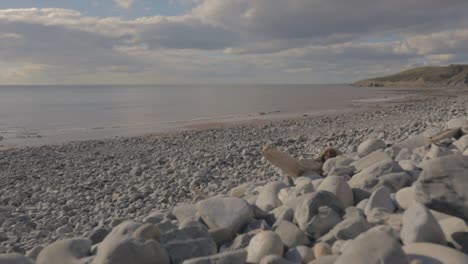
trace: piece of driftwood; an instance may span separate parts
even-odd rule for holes
[[[304,172],[309,171],[315,171],[321,174],[322,163],[315,160],[301,160],[297,159],[286,153],[278,150],[270,146],[265,146],[262,151],[263,157],[267,160],[273,165],[279,168],[284,173],[294,179],[301,176]]]
[[[430,138],[431,142],[432,143],[436,143],[448,138],[459,138],[462,134],[462,129],[460,128],[456,128],[452,129],[448,129],[440,132]]]

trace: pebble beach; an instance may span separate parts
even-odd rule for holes
[[[370,103],[366,109],[343,113],[241,124],[138,137],[73,142],[57,145],[25,147],[0,151],[0,263],[66,264],[71,263],[107,264],[196,263],[377,263],[468,263],[468,101],[468,94],[440,95],[421,94],[410,99],[383,103]],[[290,176],[263,156],[262,150],[267,145],[301,160],[314,159],[330,147],[338,151],[337,155],[323,160],[320,171],[305,171],[302,175]]]

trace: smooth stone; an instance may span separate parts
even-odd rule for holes
[[[300,176],[303,177],[307,178],[313,181],[316,180],[324,178],[321,175],[315,171],[307,171],[305,172]]]
[[[312,182],[312,180],[302,177],[300,177],[304,179],[303,180],[295,181],[294,195],[299,196],[307,193],[311,193],[315,191],[315,188]],[[283,189],[279,192],[281,193],[284,189]]]
[[[279,256],[275,255],[269,255],[264,257],[263,257],[259,263],[260,264],[295,264],[297,263],[291,262]]]
[[[317,214],[316,214],[308,221],[304,231],[311,237],[316,239],[326,233],[342,220],[341,219],[340,215],[333,209],[327,206],[323,206],[318,208]]]
[[[287,188],[283,188],[279,191],[278,196],[278,197],[281,202],[281,204],[287,204],[291,201],[298,196],[295,191],[295,188],[293,187],[289,187]],[[312,187],[313,189],[313,184]]]
[[[341,250],[344,244],[348,242],[348,240],[337,240],[333,243],[332,248],[332,254],[335,255],[340,255],[342,250]]]
[[[415,203],[404,212],[402,220],[403,224],[401,232],[401,238],[404,244],[409,244],[421,242],[425,242],[439,244],[446,244],[445,236],[439,224],[435,218],[431,213],[423,204]]]
[[[167,213],[164,213],[160,211],[156,211],[152,212],[143,219],[143,223],[150,223],[157,224],[162,222],[165,220],[167,220]]]
[[[73,239],[68,239],[60,240],[48,245],[41,251],[37,257],[36,264],[51,264],[74,263],[79,263],[81,259],[85,257],[90,255],[92,243],[91,240],[83,238],[77,238]]]
[[[453,143],[454,146],[462,153],[466,150],[468,149],[468,135],[465,135]]]
[[[392,160],[384,160],[386,161],[379,162],[369,167],[354,175],[348,182],[348,183],[352,188],[356,188],[361,189],[367,191],[371,191],[379,182],[379,178],[384,175],[392,173],[401,172],[402,170],[398,163]]]
[[[337,240],[346,240],[353,239],[373,227],[362,215],[356,214],[355,215],[343,218],[344,220],[340,222],[331,229],[328,233],[318,239],[320,240],[329,244],[333,244]]]
[[[169,256],[171,264],[180,264],[187,260],[194,258],[208,256],[213,255],[217,253],[217,248],[216,244],[212,238],[197,238],[199,239],[177,240],[169,243],[165,245],[165,247]],[[158,259],[153,259],[153,263]]]
[[[396,144],[393,147],[401,149],[406,148],[411,151],[415,150],[414,149],[429,145],[431,144],[431,141],[429,137],[421,135],[416,135],[418,136],[412,136],[407,139]]]
[[[198,220],[197,219],[197,206],[192,204],[183,204],[175,206],[172,210],[172,214],[176,217],[180,224],[190,219]]]
[[[382,150],[378,150],[376,151],[371,153],[367,155],[352,163],[351,164],[358,172],[363,170],[377,163],[387,161],[387,162],[392,160],[390,156]]]
[[[247,249],[248,253],[247,262],[254,263],[258,263],[264,257],[269,255],[273,255],[282,256],[283,254],[283,249],[284,245],[279,236],[275,233],[271,231],[262,231],[254,236],[251,240],[249,244]]]
[[[0,264],[34,264],[34,262],[30,259],[18,253],[8,253],[6,254],[0,254]]]
[[[454,249],[436,244],[428,243],[412,243],[414,244],[405,245],[403,248],[408,257],[409,261],[420,260],[424,264],[464,264],[468,263],[468,255],[462,253]]]
[[[379,182],[374,188],[376,189],[382,186],[386,187],[393,193],[405,187],[409,186],[413,183],[413,179],[411,175],[410,175],[406,172],[399,172],[397,173],[393,173],[384,175],[380,177]]]
[[[407,209],[412,205],[415,203],[415,199],[416,197],[413,186],[411,186],[403,188],[396,192],[395,197],[396,202],[399,207],[406,210]]]
[[[288,247],[288,248],[292,248],[297,246],[300,245],[306,245],[310,244],[310,242],[305,233],[292,223],[287,221],[281,221],[275,231],[275,232],[281,239],[284,245]]]
[[[360,157],[366,156],[367,155],[377,150],[386,148],[386,144],[383,140],[379,139],[368,139],[360,144],[357,149],[357,152]]]
[[[265,185],[262,189],[257,199],[256,204],[259,208],[267,212],[270,211],[275,208],[282,205],[281,201],[278,197],[278,194],[281,189],[289,187],[287,185],[282,182],[276,181],[278,182],[271,182]]]
[[[454,154],[450,150],[439,146],[434,144],[432,144],[430,149],[429,151],[423,159],[423,161],[433,159],[438,158],[449,155]]]
[[[258,231],[253,231],[251,232],[238,235],[236,237],[233,241],[229,246],[228,249],[232,251],[233,250],[237,250],[247,248],[251,240],[257,233],[262,232],[257,230]]]
[[[189,259],[184,261],[183,264],[242,264],[246,263],[247,255],[247,251],[243,249],[242,250],[230,251],[217,254],[209,256]]]
[[[411,158],[412,153],[409,149],[405,148],[403,148],[403,150],[402,148],[396,157],[395,156],[395,161],[410,160]]]
[[[465,221],[459,218],[455,217],[448,217],[438,221],[442,229],[445,236],[446,240],[454,246],[459,250],[463,251],[465,254],[468,253],[468,226]]]
[[[340,216],[342,215],[344,210],[344,206],[340,200],[333,194],[329,192],[325,191],[317,191],[310,194],[303,195],[303,199],[299,203],[295,211],[294,216],[298,224],[300,229],[304,231],[310,235],[313,235],[314,230],[310,230],[310,226],[313,226],[314,221],[318,220],[324,217],[318,216],[319,212],[319,208],[326,206],[330,208],[336,212]],[[322,230],[323,232],[327,232],[329,230]]]
[[[88,237],[92,242],[93,245],[97,244],[103,241],[108,234],[109,234],[109,230],[105,228],[99,228],[92,230],[88,235]]]
[[[340,176],[328,176],[323,180],[318,189],[318,191],[327,191],[333,193],[342,203],[345,207],[353,206],[354,204],[354,198],[352,190],[344,178]]]
[[[366,207],[369,200],[369,198],[367,198],[359,202],[356,206],[356,208],[358,208],[364,210]]]
[[[149,223],[145,223],[147,224],[143,224],[136,229],[135,230],[132,234],[132,237],[136,239],[141,241],[152,240],[160,241],[161,237],[161,232],[157,226],[153,224]]]
[[[330,170],[327,177],[334,176],[339,176],[343,177],[347,180],[349,180],[354,173],[355,173],[356,169],[354,166],[342,166],[340,167],[335,167]]]
[[[224,241],[230,240],[248,223],[253,219],[254,215],[252,208],[245,200],[233,197],[214,197],[197,203],[198,213],[209,228],[214,230],[225,229],[226,237],[219,237],[220,241],[215,241],[219,244]]]
[[[313,248],[314,256],[317,258],[324,257],[322,256],[330,255],[332,254],[332,250],[329,244],[327,243],[321,242],[319,242],[315,244]]]
[[[365,212],[366,214],[371,210],[374,208],[381,208],[385,210],[390,213],[391,213],[396,209],[394,204],[391,198],[390,191],[388,188],[383,186],[384,187],[380,187],[373,192],[370,197],[368,202],[367,203],[365,208]]]
[[[42,251],[44,247],[41,245],[37,245],[39,246],[36,246],[30,250],[27,251],[25,256],[31,259],[36,260],[38,255]]]
[[[272,211],[271,212],[273,215],[276,221],[276,222],[283,221],[283,220],[286,221],[293,222],[294,214],[294,210],[291,208],[287,206],[281,206],[279,207],[278,207]]]
[[[322,167],[322,169],[327,175],[333,168],[337,167],[341,167],[350,165],[355,160],[348,157],[341,155],[340,156],[336,156],[338,157],[331,158],[325,161]]]
[[[464,156],[468,156],[468,149],[464,151],[463,154]]]
[[[338,257],[333,255],[328,255],[316,259],[311,262],[307,263],[310,264],[334,264],[336,261]]]
[[[229,196],[236,197],[236,198],[240,198],[245,195],[249,188],[249,183],[245,183],[245,184],[240,185],[236,187],[232,188],[229,194]]]
[[[461,218],[468,222],[468,183],[467,179],[468,171],[468,158],[460,155],[451,155],[429,161],[420,175],[417,182],[414,183],[415,188],[416,200],[424,204],[431,209]]]
[[[342,249],[342,253],[335,262],[335,264],[347,264],[351,263],[370,264],[408,264],[407,258],[402,248],[397,240],[386,232],[375,229],[371,229],[346,244]]]
[[[454,118],[456,119],[452,119],[446,123],[446,127],[449,129],[460,128],[466,126],[468,126],[468,119],[464,118]]]
[[[144,224],[132,221],[125,221],[114,228],[99,245],[98,247],[96,256],[91,264],[148,264],[153,263],[155,259],[160,263],[169,263],[169,258],[167,253],[163,246],[158,241],[142,236],[141,241],[138,234],[142,231],[134,232],[140,229],[139,228],[147,226],[153,226],[150,223]]]
[[[285,259],[294,263],[307,263],[315,259],[313,249],[306,246],[298,246],[294,248],[293,248],[286,252],[284,256]]]

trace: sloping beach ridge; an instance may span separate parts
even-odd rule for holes
[[[440,97],[423,94],[401,101],[371,104],[369,108],[353,112],[186,131],[160,135],[73,142],[57,145],[0,150],[0,263],[66,264],[71,263],[106,264],[129,264],[282,263],[344,264],[349,263],[383,263],[402,264],[427,263],[468,264],[468,96],[465,91]],[[374,79],[356,83],[365,86],[378,84],[389,85],[388,79]],[[456,74],[449,78],[459,86],[463,81]]]

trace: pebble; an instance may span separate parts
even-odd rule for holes
[[[402,220],[401,238],[404,244],[410,244],[420,242],[425,242],[439,244],[445,245],[446,241],[445,236],[440,225],[430,211],[423,205],[419,203],[415,203],[404,212]]]
[[[283,243],[278,235],[271,231],[262,231],[253,237],[250,242],[247,249],[248,253],[247,262],[254,263],[259,263],[262,258],[269,255],[283,256],[283,247],[284,247]]]

